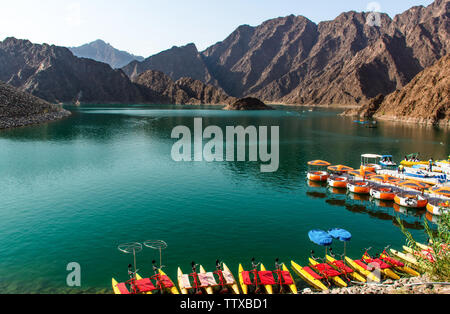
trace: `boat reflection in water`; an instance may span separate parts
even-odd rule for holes
[[[436,224],[438,218],[437,218],[423,210],[412,209],[399,206],[392,201],[381,200],[373,199],[370,195],[362,194],[349,193],[346,189],[342,189],[330,187],[326,188],[326,193],[322,193],[316,190],[317,187],[324,187],[321,183],[311,182],[307,185],[315,189],[306,193],[310,198],[319,199],[324,199],[328,205],[333,206],[343,207],[348,211],[355,214],[363,214],[382,221],[391,221],[394,226],[400,227],[396,218],[400,218],[403,224],[407,229],[416,230],[424,230],[423,220],[425,213],[428,220],[434,224]]]
[[[357,201],[367,202],[370,201],[371,198],[369,194],[364,194],[348,193],[348,196],[350,200]]]
[[[372,202],[375,206],[383,208],[394,208],[395,203],[393,201],[389,201],[374,199],[372,197]]]
[[[329,186],[328,190],[331,194],[338,195],[347,195],[347,191],[346,189],[330,187]]]
[[[308,180],[307,182],[308,186],[308,187],[315,188],[323,188],[327,186],[327,182],[321,182]]]

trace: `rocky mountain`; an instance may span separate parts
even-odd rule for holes
[[[237,99],[228,96],[222,89],[216,87],[191,78],[181,78],[176,81],[172,80],[169,76],[159,71],[148,70],[135,78],[133,82],[151,91],[164,97],[166,103],[179,104],[229,104]]]
[[[369,104],[357,109],[347,111],[344,115],[355,115],[366,118],[373,118],[388,120],[432,124],[445,124],[450,126],[450,54],[448,54],[432,66],[419,73],[410,83],[400,90],[398,90],[387,96],[380,95],[372,100]]]
[[[405,86],[414,76],[450,51],[449,0],[437,0],[427,7],[414,7],[392,19],[387,14],[379,14],[379,24],[375,25],[368,23],[373,13],[347,12],[339,15],[336,19],[315,24],[303,16],[290,16],[269,20],[256,27],[245,25],[239,27],[229,37],[200,53],[192,45],[180,48],[175,48],[152,57],[141,63],[134,62],[123,69],[132,78],[150,68],[164,72],[176,80],[182,76],[193,77],[206,83],[211,83],[221,88],[228,94],[236,97],[253,96],[268,102],[276,102],[296,104],[336,105],[360,105],[379,94],[386,95]],[[190,66],[195,63],[195,70]]]
[[[419,73],[413,80],[402,89],[394,92],[386,97],[374,115],[375,118],[386,119],[396,121],[400,120],[413,122],[439,124],[445,124],[450,125],[450,54],[448,54],[432,66]]]
[[[131,62],[136,60],[138,61],[142,61],[145,59],[142,57],[133,55],[125,51],[118,50],[109,44],[101,40],[96,40],[96,41],[77,47],[70,47],[69,50],[76,56],[82,58],[88,58],[97,61],[109,64],[112,68],[116,69],[121,68],[127,65]]]
[[[51,104],[27,93],[22,92],[11,86],[0,81],[0,129],[6,128],[10,128],[52,121],[60,119],[69,116],[71,113],[63,109],[59,106]]]
[[[211,75],[195,45],[193,44],[189,44],[182,47],[175,47],[148,58],[142,62],[134,61],[129,64],[122,69],[131,79],[135,79],[140,74],[148,70],[161,71],[168,75],[173,80],[177,80],[183,77],[190,77],[196,80],[199,80],[205,83],[214,83],[214,80]]]
[[[127,76],[120,70],[113,70],[109,65],[89,59],[75,57],[67,48],[54,46],[33,44],[29,41],[12,38],[6,38],[0,45],[0,80],[52,103],[65,102],[74,102],[78,101],[86,102],[121,103],[159,101],[159,95],[151,95],[147,91],[143,92],[141,87],[131,82]]]

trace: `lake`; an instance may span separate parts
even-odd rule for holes
[[[240,262],[248,269],[252,256],[272,269],[276,257],[289,265],[291,260],[305,266],[312,249],[320,256],[324,251],[310,242],[307,233],[313,229],[345,228],[354,235],[348,249],[348,255],[354,258],[361,256],[365,248],[372,246],[377,253],[389,244],[398,249],[406,243],[394,217],[400,216],[417,240],[426,241],[422,224],[426,216],[424,212],[396,210],[391,204],[376,204],[366,198],[360,198],[308,184],[306,180],[307,161],[320,159],[359,168],[361,153],[391,153],[399,162],[406,154],[420,152],[423,158],[445,159],[450,153],[450,132],[423,126],[380,123],[378,129],[369,129],[337,115],[338,111],[297,107],[278,107],[278,111],[250,112],[225,112],[218,107],[162,106],[119,106],[92,105],[80,107],[68,107],[73,113],[72,117],[50,124],[0,131],[0,293],[112,292],[110,279],[127,280],[127,267],[133,257],[122,253],[117,248],[121,243],[163,240],[169,245],[163,252],[165,271],[175,280],[178,265],[188,273],[191,261],[204,265],[208,271],[214,268],[216,259],[222,259],[237,274],[237,267]],[[172,145],[177,141],[170,137],[174,127],[184,125],[193,128],[194,117],[202,117],[204,126],[280,126],[280,162],[278,172],[261,174],[259,162],[174,162],[171,157]],[[159,252],[146,248],[136,256],[141,275],[150,276],[152,259],[159,259]],[[66,287],[67,265],[70,261],[81,264],[82,288]],[[335,243],[334,251],[342,251],[342,243]]]

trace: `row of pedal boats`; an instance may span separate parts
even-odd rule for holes
[[[178,267],[178,287],[160,268],[156,271],[155,275],[149,278],[143,278],[138,274],[132,274],[131,279],[124,283],[119,283],[113,278],[112,283],[114,294],[228,294],[299,294],[295,279],[286,264],[275,260],[275,271],[270,271],[261,263],[255,263],[255,259],[251,259],[251,270],[245,270],[242,264],[239,265],[238,277],[235,277],[225,263],[218,263],[215,272],[207,272],[203,266],[192,263],[192,273],[184,274],[182,270]],[[424,256],[432,259],[431,248],[420,244],[420,251],[404,246],[404,253],[391,249],[389,253],[387,247],[383,252],[373,257],[366,251],[360,259],[355,259],[345,256],[338,259],[333,254],[331,248],[324,259],[319,259],[312,256],[309,260],[309,265],[304,267],[291,260],[291,270],[312,288],[318,291],[325,291],[335,286],[344,288],[354,283],[364,284],[369,283],[379,283],[386,279],[398,280],[403,277],[420,276],[419,269],[419,256]]]
[[[384,201],[392,201],[401,207],[417,209],[426,208],[432,214],[438,216],[445,212],[450,212],[450,198],[440,195],[439,197],[426,194],[414,189],[422,187],[419,183],[409,180],[403,181],[385,176],[373,174],[372,176],[362,177],[359,181],[353,176],[345,174],[343,175],[331,175],[324,171],[308,172],[308,180],[316,182],[327,182],[328,186],[338,189],[346,189],[350,192],[356,194],[370,195],[374,199]]]

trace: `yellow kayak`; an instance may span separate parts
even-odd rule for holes
[[[294,283],[290,285],[289,284],[289,288],[293,295],[294,294],[298,294],[298,291],[294,280],[291,274],[290,273],[290,272],[286,265],[283,262],[283,265],[282,270],[286,272],[289,272],[289,275]]]
[[[114,293],[114,294],[119,295],[121,295],[122,294],[119,289],[118,287],[119,283],[113,278],[112,279],[112,285]]]
[[[380,278],[373,273],[364,268],[356,263],[355,261],[348,257],[345,257],[345,261],[348,266],[359,273],[360,274],[364,276],[369,280],[373,282],[379,283],[381,282],[381,278]]]
[[[390,278],[394,280],[399,280],[400,278],[393,270],[389,268],[384,268],[386,269],[380,269],[381,273],[386,277]],[[368,257],[369,261],[371,258]],[[364,260],[364,255],[363,257],[363,262]]]
[[[178,269],[178,276],[177,274],[178,280],[178,285],[180,289],[182,295],[183,293],[184,295],[188,294],[188,289],[184,288],[183,284],[182,283],[183,272],[182,271],[180,267]]]
[[[265,287],[267,294],[273,294],[273,289],[272,285],[267,285],[263,286]],[[261,271],[266,271],[266,270],[265,266],[261,263]]]
[[[415,162],[407,161],[403,160],[400,164],[406,167],[412,167],[418,165],[427,165],[430,163],[427,161],[423,161]]]
[[[232,290],[234,294],[240,294],[238,283],[236,281],[233,274],[232,273],[225,263],[223,263],[223,268],[225,272],[229,272],[235,281],[236,282],[232,285],[231,286]]]
[[[409,251],[410,248],[409,248],[405,246],[404,249],[406,253],[400,252],[396,250],[392,249],[390,251],[393,255],[401,259],[401,260],[406,262],[417,269],[420,265],[419,262],[415,256],[414,258],[413,251],[414,250]]]
[[[177,288],[174,284],[172,280],[167,276],[165,272],[160,269],[159,270],[159,274],[162,276],[166,276],[170,281],[173,285],[173,287],[168,289],[167,290],[172,294],[179,294],[179,292]]]
[[[244,271],[242,264],[239,264],[239,281],[243,294],[246,295],[248,294],[248,286],[244,284],[243,276],[242,274]]]
[[[355,270],[354,269],[350,267],[353,271],[353,272],[348,273],[348,277],[349,276],[354,280],[365,283],[366,281],[366,279]],[[327,262],[329,262],[331,266],[335,268],[336,270],[340,271],[339,267],[337,267],[334,263],[338,262],[337,260],[332,257],[328,255],[326,257]],[[346,264],[343,262],[342,262],[342,263]]]
[[[420,275],[420,274],[406,265],[404,263],[404,266],[395,266],[394,262],[393,264],[395,269],[402,272],[410,275],[415,277],[419,277]],[[384,258],[389,258],[389,256],[383,254],[379,257]],[[390,262],[388,261],[387,261],[388,263]]]
[[[329,288],[323,284],[320,280],[316,279],[299,265],[293,261],[291,261],[291,264],[292,268],[297,275],[311,286],[316,289],[321,291],[325,291]]]
[[[205,289],[207,294],[213,294],[214,292],[213,287],[206,287]],[[203,266],[201,264],[200,267],[200,272],[201,274],[205,274],[207,273]]]
[[[347,287],[347,284],[338,276],[333,276],[335,277],[330,277],[330,278],[337,286],[342,287]],[[310,258],[309,259],[310,265],[314,267],[315,266],[320,265],[320,263],[316,262],[314,259]]]

